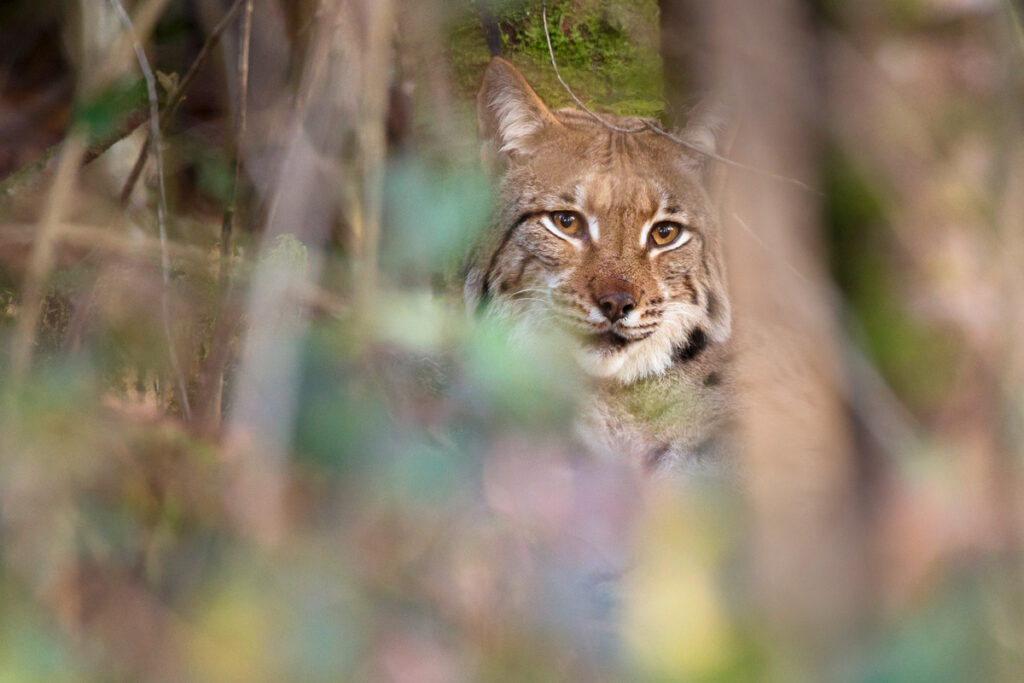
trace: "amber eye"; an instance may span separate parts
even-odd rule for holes
[[[575,212],[565,211],[551,212],[551,218],[557,228],[562,232],[570,236],[577,236],[584,230],[585,224],[585,219],[579,214]]]
[[[683,227],[677,223],[667,222],[661,222],[654,225],[650,232],[650,240],[656,246],[665,246],[670,244],[676,240],[683,231]]]

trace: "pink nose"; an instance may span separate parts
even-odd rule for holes
[[[628,315],[636,308],[636,303],[635,298],[631,294],[623,292],[611,292],[602,296],[597,299],[597,303],[602,312],[610,322],[615,323]]]

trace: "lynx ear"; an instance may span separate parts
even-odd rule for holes
[[[490,63],[484,75],[482,84],[477,96],[477,111],[481,137],[503,154],[512,155],[523,150],[525,140],[546,126],[561,126],[559,122],[517,69],[509,62],[496,56]]]
[[[730,117],[728,109],[721,100],[709,97],[692,109],[689,115],[686,127],[680,134],[681,139],[692,145],[713,154],[721,154],[723,148],[727,146],[728,130],[730,126]],[[709,156],[691,151],[686,154],[702,177],[707,177],[715,164]]]

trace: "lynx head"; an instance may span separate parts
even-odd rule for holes
[[[497,220],[471,261],[465,289],[468,302],[527,325],[559,325],[571,331],[578,345],[574,351],[584,369],[594,375],[629,382],[661,372],[707,343],[723,342],[730,336],[730,316],[717,219],[706,188],[708,159],[651,129],[652,122],[636,118],[603,117],[612,126],[641,132],[616,132],[578,109],[549,110],[513,65],[496,57],[487,69],[478,98],[478,117],[484,142],[503,169]],[[714,151],[716,124],[697,114],[679,137],[702,148]]]

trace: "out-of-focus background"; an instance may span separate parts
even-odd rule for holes
[[[546,12],[554,53],[566,82],[596,111],[648,116],[676,126],[704,95],[724,96],[736,117],[724,153],[747,168],[721,167],[721,210],[734,300],[743,473],[741,481],[639,481],[614,462],[590,462],[573,443],[572,417],[588,386],[559,346],[514,338],[496,321],[471,319],[459,300],[460,265],[492,214],[492,187],[480,166],[473,92],[496,46],[554,107],[572,104],[552,68],[536,0],[41,0],[0,4],[0,680],[348,680],[369,681],[596,680],[1020,681],[1024,670],[1024,7],[1015,0],[551,0]]]

